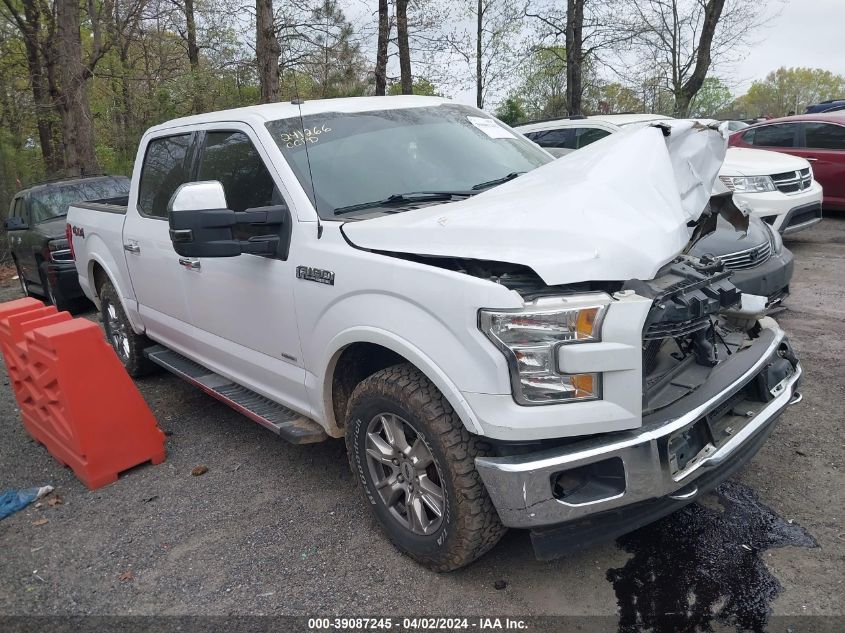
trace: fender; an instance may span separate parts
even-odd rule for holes
[[[104,270],[107,277],[118,292],[125,311],[135,334],[145,334],[145,327],[138,311],[138,305],[131,287],[131,282],[123,284],[113,272],[117,265],[105,243],[98,234],[89,234],[86,239],[86,244],[88,256],[88,261],[85,267],[86,275],[83,286],[90,299],[94,302],[98,310],[102,309],[101,304],[93,285],[93,275],[94,265],[98,264]],[[90,249],[90,245],[95,243],[98,247],[98,251],[93,253]],[[108,257],[104,257],[99,253],[106,253]],[[77,265],[78,272],[81,266]]]
[[[322,416],[330,426],[337,428],[332,403],[332,375],[338,359],[345,348],[354,343],[373,343],[389,349],[406,359],[421,371],[441,392],[458,415],[469,432],[482,436],[483,430],[471,408],[457,387],[432,359],[413,344],[391,332],[378,328],[363,326],[345,330],[336,335],[327,345],[325,358],[321,364],[322,372],[317,376],[322,376],[322,398],[314,398],[323,409]],[[309,391],[319,392],[319,384],[307,385]]]

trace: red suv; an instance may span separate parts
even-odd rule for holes
[[[760,149],[768,149],[803,157],[811,163],[815,178],[823,187],[823,204],[826,209],[845,211],[845,112],[833,112],[792,116],[769,120],[740,130],[729,137],[729,145],[737,147],[750,147]]]

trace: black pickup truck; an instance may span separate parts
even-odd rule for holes
[[[84,201],[109,201],[116,198],[124,198],[128,195],[130,180],[122,176],[98,176],[54,181],[35,185],[16,193],[11,203],[9,215],[4,224],[8,236],[10,249],[24,295],[35,295],[45,298],[60,310],[69,309],[85,299],[79,284],[72,254],[66,234],[66,218],[68,205]]]

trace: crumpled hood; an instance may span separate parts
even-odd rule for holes
[[[343,225],[344,234],[356,246],[378,251],[508,262],[530,267],[549,285],[605,280],[650,279],[685,247],[693,230],[687,224],[696,221],[705,209],[725,154],[726,142],[718,131],[692,121],[666,121],[672,133],[667,137],[659,127],[646,127],[611,135],[577,152],[551,162],[516,179],[464,200]]]

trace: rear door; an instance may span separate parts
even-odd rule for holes
[[[183,349],[190,344],[189,334],[191,329],[182,275],[184,269],[170,239],[167,206],[172,195],[180,185],[191,180],[194,133],[177,133],[153,138],[148,142],[141,165],[136,165],[133,181],[138,183],[137,187],[131,192],[123,232],[122,247],[141,317],[148,334],[156,340],[177,349]]]
[[[802,124],[803,132],[801,139],[801,155],[811,163],[815,177],[823,186],[825,202],[834,204],[838,207],[845,205],[845,126],[826,122],[806,122]]]
[[[294,303],[293,286],[296,276],[292,258],[244,254],[235,257],[197,258],[194,266],[180,271],[188,300],[191,321],[195,328],[196,346],[201,361],[231,378],[305,413],[309,410],[305,392],[305,377]],[[196,181],[216,180],[223,184],[228,208],[238,212],[251,208],[288,204],[268,167],[271,163],[251,128],[245,124],[227,123],[207,127],[198,140]],[[241,226],[234,235],[240,240],[274,231],[262,226]],[[291,225],[292,212],[286,221],[293,234],[291,248],[295,249],[296,225]]]

